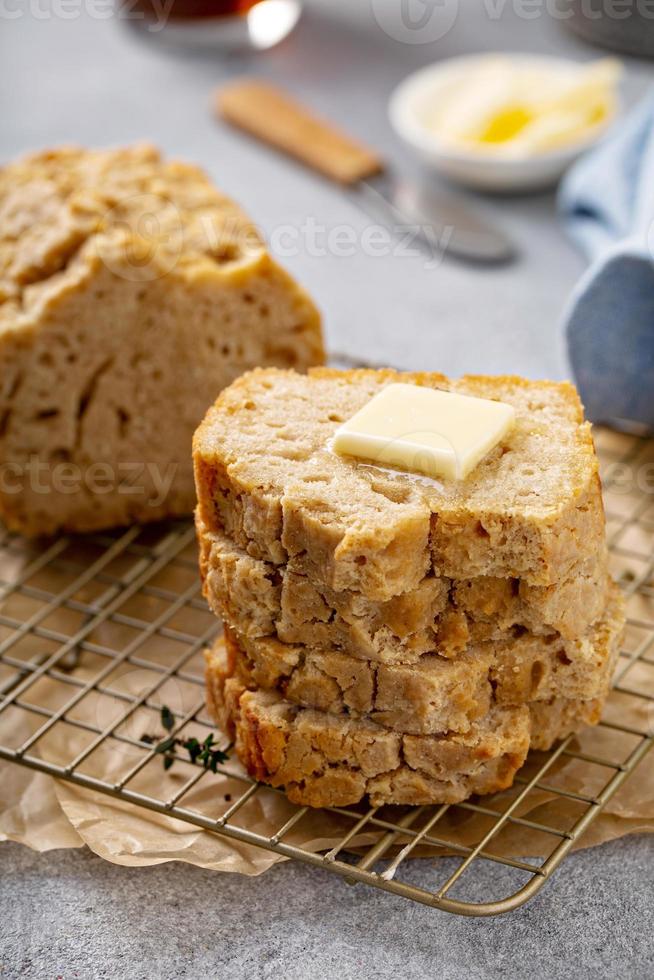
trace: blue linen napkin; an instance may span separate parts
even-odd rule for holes
[[[558,202],[568,232],[590,260],[590,266],[574,290],[565,314],[565,326],[570,362],[589,418],[595,421],[629,420],[654,428],[654,99],[645,101],[613,135],[579,161],[563,179]]]

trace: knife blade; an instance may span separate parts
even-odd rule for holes
[[[432,256],[437,252],[468,261],[487,263],[506,262],[515,256],[515,249],[504,234],[479,216],[460,196],[448,191],[423,188],[395,178],[375,152],[315,115],[276,87],[254,79],[241,79],[230,83],[216,93],[215,107],[218,115],[234,126],[300,161],[329,179],[355,192],[359,202],[369,214],[371,209],[395,235],[410,228],[417,243]]]
[[[510,261],[516,256],[516,249],[506,235],[486,221],[457,194],[440,189],[424,187],[395,177],[388,171],[378,177],[360,181],[356,186],[366,198],[368,206],[392,223],[396,228],[400,225],[407,229],[417,243],[432,254],[441,253],[472,262],[498,264]]]

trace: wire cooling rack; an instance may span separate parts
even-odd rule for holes
[[[433,907],[465,915],[490,915],[514,909],[535,895],[653,746],[654,708],[654,442],[599,429],[596,437],[603,468],[605,501],[613,569],[628,597],[628,630],[605,720],[582,744],[571,736],[547,754],[533,755],[511,791],[454,807],[331,808],[320,813],[323,837],[335,843],[317,853],[302,844],[302,822],[316,820],[316,813],[280,800],[281,819],[271,834],[253,831],[252,808],[258,796],[278,792],[251,781],[231,757],[213,773],[180,758],[172,783],[155,748],[163,704],[172,708],[175,723],[168,735],[202,739],[213,729],[203,699],[202,650],[219,630],[200,593],[194,532],[187,521],[34,544],[6,532],[0,539],[0,758],[205,829],[212,833],[327,869],[353,883],[360,882]],[[485,861],[505,866],[497,881],[508,894],[479,903],[465,898],[465,883]],[[460,859],[453,873],[450,862],[433,861],[434,887],[428,889],[411,884],[410,855],[447,853]],[[557,775],[572,761],[579,768],[579,783],[593,789],[582,794],[562,788]],[[541,858],[521,858],[520,844],[527,836]],[[536,812],[528,805],[537,795],[550,802]],[[467,844],[461,843],[461,828],[468,828]]]

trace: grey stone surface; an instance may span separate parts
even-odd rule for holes
[[[231,978],[301,980],[346,980],[350,978],[480,980],[491,978],[564,980],[592,978],[647,980],[654,974],[652,895],[654,883],[654,839],[633,837],[570,857],[567,864],[529,905],[504,917],[487,920],[465,919],[425,908],[367,889],[350,887],[320,871],[293,864],[280,865],[256,880],[220,875],[177,864],[133,870],[107,864],[86,851],[62,851],[40,856],[14,844],[0,847],[0,928],[2,949],[0,975],[11,980],[93,978],[151,980]],[[491,887],[501,885],[505,872],[489,866],[472,891],[479,898]],[[415,881],[427,886],[435,874],[432,861],[415,862]]]
[[[369,223],[350,196],[213,122],[209,109],[211,89],[229,76],[253,72],[283,83],[316,107],[372,143],[405,172],[416,168],[386,124],[386,99],[395,84],[410,71],[437,58],[469,51],[508,49],[588,56],[590,52],[543,13],[533,19],[534,4],[459,2],[454,27],[435,44],[399,44],[381,30],[374,16],[386,0],[312,0],[297,33],[277,50],[252,58],[190,57],[138,39],[112,16],[103,20],[88,14],[99,7],[88,0],[59,5],[15,0],[2,5],[0,39],[1,159],[32,149],[71,141],[98,146],[150,138],[169,152],[199,162],[260,221],[283,261],[316,296],[325,314],[330,347],[404,367],[561,377],[566,371],[558,323],[566,298],[584,266],[557,226],[551,195],[510,199],[475,199],[477,205],[510,232],[521,249],[520,262],[502,269],[480,270],[449,261],[429,270],[422,256],[339,254],[325,247],[325,235],[345,225],[359,236]],[[0,976],[15,978],[269,978],[467,978],[652,977],[654,840],[632,838],[571,857],[534,902],[507,917],[488,921],[459,919],[361,888],[351,889],[325,873],[286,864],[255,880],[212,874],[178,864],[138,870],[113,867],[84,851],[37,855],[13,845],[0,846]],[[652,65],[631,61],[625,86],[625,102],[632,103],[652,80]],[[507,873],[489,865],[469,897],[501,896]],[[308,216],[324,231],[312,249],[302,228]],[[421,861],[412,872],[424,886],[433,880],[433,865]],[[21,12],[9,20],[3,11]]]

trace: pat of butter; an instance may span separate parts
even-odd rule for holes
[[[515,420],[515,412],[512,406],[503,403],[415,385],[397,383],[386,387],[337,430],[332,445],[336,452],[353,456],[384,466],[392,466],[433,477],[464,479],[511,429]]]
[[[489,55],[464,64],[451,75],[448,85],[431,106],[427,103],[421,117],[423,125],[443,142],[457,149],[504,157],[524,158],[574,144],[610,119],[616,108],[616,91],[621,69],[620,63],[610,57],[585,64],[528,57],[508,57]]]

